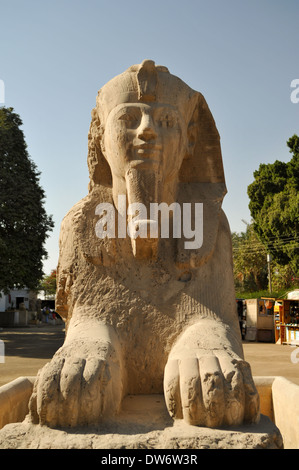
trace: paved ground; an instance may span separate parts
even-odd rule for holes
[[[56,350],[63,344],[64,338],[64,327],[61,325],[47,325],[43,324],[41,327],[19,328],[3,328],[0,332],[0,340],[4,341],[5,349],[5,362],[1,364],[1,356],[0,359],[0,386],[20,376],[35,376],[38,370],[51,359]],[[253,375],[258,376],[271,376],[279,375],[284,377],[299,385],[299,348],[294,348],[288,345],[279,345],[267,343],[245,342],[243,344],[246,361],[250,363]]]
[[[63,343],[65,334],[64,331],[64,325],[49,325],[43,324],[39,327],[21,328],[3,328],[0,332],[0,340],[4,341],[5,351],[5,362],[0,364],[0,386],[20,376],[35,376],[40,368],[50,360],[55,352]]]

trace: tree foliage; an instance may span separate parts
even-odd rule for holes
[[[257,236],[251,224],[247,224],[246,231],[239,234],[235,232],[232,233],[233,256],[234,270],[235,285],[238,290],[254,291],[266,289],[268,284],[267,273],[267,253],[265,248]]]
[[[16,286],[21,287],[36,288],[43,275],[42,262],[47,255],[44,244],[49,232],[54,226],[51,216],[47,215],[44,206],[45,193],[40,185],[39,178],[40,174],[37,170],[35,163],[29,157],[23,132],[20,128],[22,122],[19,116],[10,108],[1,107],[0,112],[0,290],[6,291]]]
[[[272,281],[272,286],[275,291],[282,290],[287,291],[299,288],[299,279],[295,275],[293,270],[290,264],[282,266],[275,262],[271,263]]]
[[[278,266],[289,266],[294,276],[298,275],[299,269],[299,137],[295,134],[287,142],[292,158],[288,163],[276,161],[272,164],[261,164],[258,170],[254,172],[254,182],[248,186],[248,195],[250,199],[249,207],[253,221],[254,230],[265,247],[267,251],[272,254],[274,260]]]
[[[55,295],[56,291],[56,270],[52,270],[51,274],[49,275],[45,275],[42,280],[40,285],[40,289],[44,291],[46,297]]]

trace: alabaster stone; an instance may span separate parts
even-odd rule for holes
[[[235,301],[230,228],[221,206],[226,190],[219,136],[213,117],[203,96],[170,73],[167,68],[146,59],[142,64],[133,66],[109,82],[99,91],[92,117],[88,138],[88,164],[90,179],[88,194],[71,209],[62,222],[60,238],[60,254],[57,275],[56,309],[66,323],[66,340],[51,361],[39,372],[30,401],[30,421],[51,427],[98,424],[121,413],[123,400],[127,395],[163,394],[170,416],[174,419],[184,419],[187,423],[211,428],[257,422],[259,418],[259,397],[253,381],[249,364],[244,359]],[[190,237],[174,223],[175,212],[159,213],[158,220],[151,217],[151,207],[161,203],[184,210],[188,204],[203,211],[193,214],[192,226],[197,223],[195,215],[201,214],[199,243],[190,244]],[[161,227],[169,215],[169,236],[161,236]],[[109,236],[102,236],[108,225]]]

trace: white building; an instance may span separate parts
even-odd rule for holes
[[[14,289],[10,290],[8,294],[1,292],[2,296],[0,298],[0,326],[9,326],[26,326],[29,320],[31,320],[32,314],[36,309],[37,303],[37,298],[36,293],[29,289],[25,288],[23,289]]]
[[[18,309],[21,303],[23,303],[25,307],[25,309],[29,310],[29,302],[30,298],[32,295],[29,289],[13,289],[7,294],[1,293],[2,295],[0,298],[0,312],[4,312],[9,309]]]

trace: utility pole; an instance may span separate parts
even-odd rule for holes
[[[269,290],[270,293],[272,293],[272,288],[271,271],[271,261],[272,259],[271,254],[267,254],[268,271]]]

